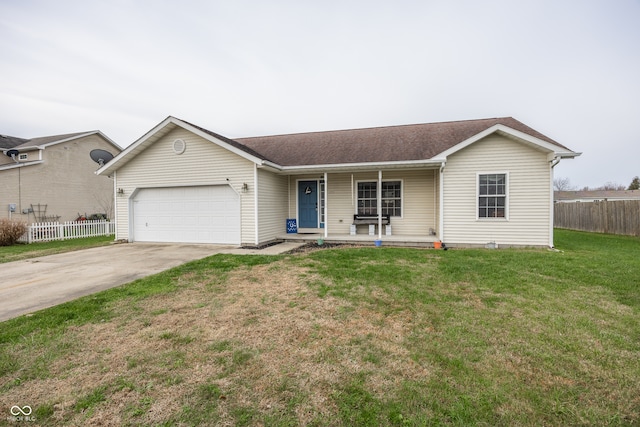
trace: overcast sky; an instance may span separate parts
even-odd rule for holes
[[[597,186],[612,182],[627,186],[640,171],[640,0],[570,0],[312,1],[196,1],[92,0],[70,1],[0,0],[0,134],[27,138],[98,129],[125,148],[171,114],[231,138],[263,135],[512,116],[583,155],[573,160],[563,160],[556,168],[556,177],[569,178],[573,187]]]

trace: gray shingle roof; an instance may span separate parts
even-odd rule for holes
[[[569,149],[511,117],[486,119],[359,129],[244,138],[236,138],[235,141],[255,153],[259,153],[259,157],[283,166],[295,166],[421,160],[429,159],[497,124],[501,124],[558,146],[563,149]]]
[[[82,135],[89,133],[90,132],[79,132],[75,133],[65,134],[49,136],[33,138],[28,140],[24,143],[15,148],[26,147],[32,147],[51,143],[64,140]]]
[[[222,141],[251,155],[264,160],[270,160],[259,153],[251,149],[250,147],[238,142],[238,140],[234,140],[223,136],[214,132],[208,130],[199,126],[184,120],[180,119],[179,120],[213,137]]]
[[[78,132],[74,133],[39,137],[28,139],[4,136],[0,136],[0,147],[5,149],[10,148],[20,149],[23,148],[40,146],[59,141],[61,141],[86,134],[91,132]],[[13,143],[14,145],[5,147],[3,143],[9,144]]]
[[[0,135],[0,149],[10,149],[22,144],[28,141],[28,139],[19,138],[10,136],[2,135]]]

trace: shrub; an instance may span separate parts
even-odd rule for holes
[[[21,236],[27,231],[27,224],[23,222],[19,221],[12,220],[6,219],[0,219],[0,246],[10,246],[16,243]]]

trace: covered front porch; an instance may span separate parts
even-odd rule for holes
[[[288,175],[288,204],[287,229],[277,236],[278,240],[314,242],[320,240],[329,243],[351,243],[364,244],[379,241],[397,246],[414,246],[433,247],[433,242],[441,240],[440,207],[440,168],[433,165],[416,165],[372,170],[324,171]],[[289,227],[291,221],[294,227]]]

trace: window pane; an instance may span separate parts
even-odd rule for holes
[[[506,174],[484,174],[479,176],[478,181],[479,185],[478,192],[479,196],[478,201],[478,214],[479,218],[506,218]]]
[[[382,183],[382,197],[383,205],[382,212],[384,215],[395,216],[402,216],[401,207],[402,203],[401,198],[401,181],[386,181]]]
[[[370,215],[377,215],[377,208],[376,210],[377,203],[377,182],[373,181],[371,182],[362,182],[358,183],[358,214],[367,216]]]
[[[398,216],[402,216],[402,202],[401,181],[384,181],[382,184],[381,194],[382,200],[382,215]],[[357,203],[359,215],[377,215],[377,182],[373,181],[369,182],[359,182],[357,194],[358,198]]]

